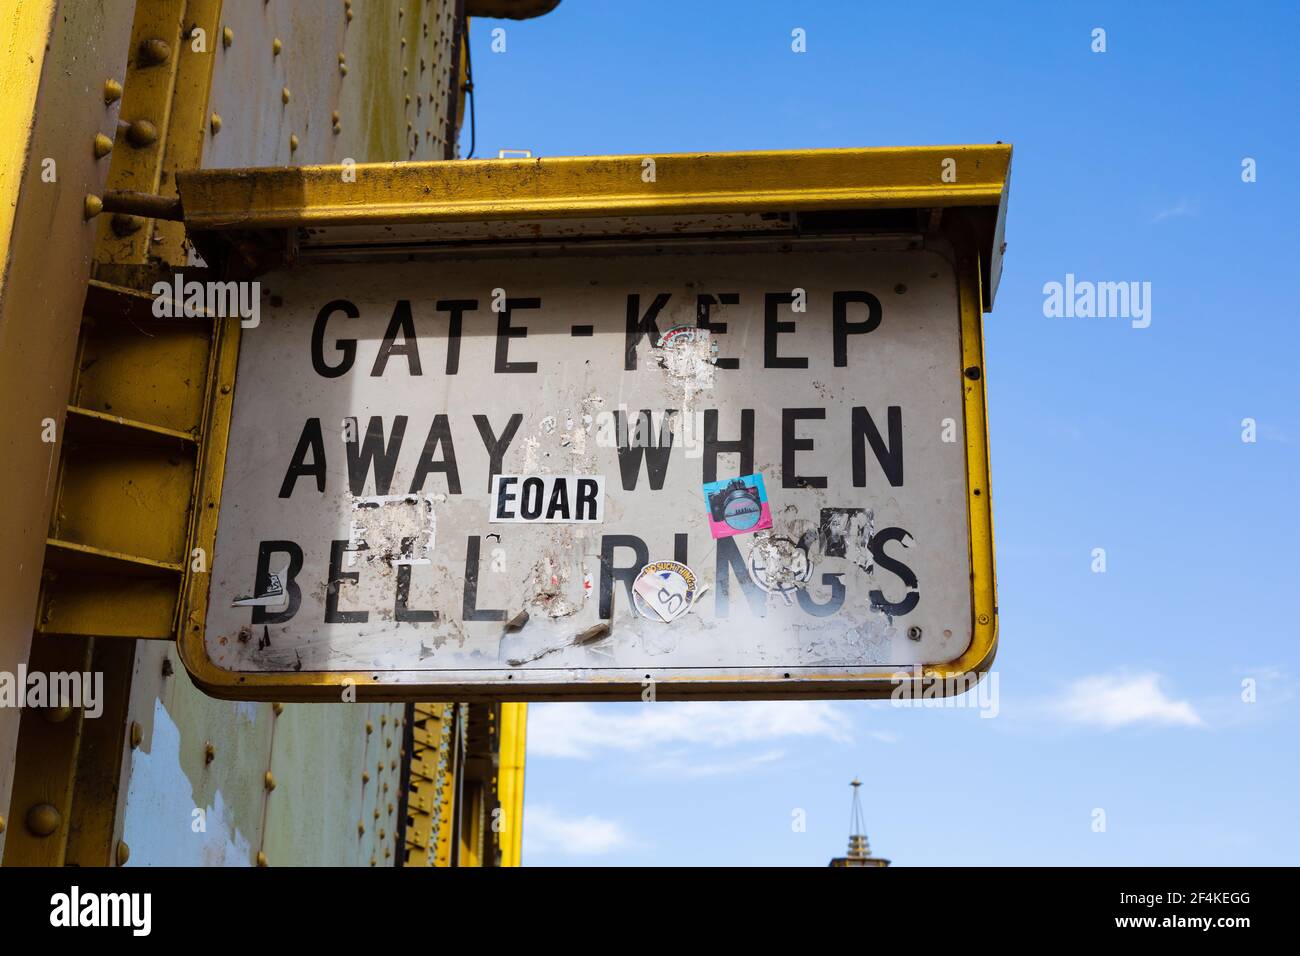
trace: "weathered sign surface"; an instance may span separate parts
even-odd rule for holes
[[[882,241],[870,249],[831,244],[794,251],[683,251],[512,259],[435,257],[410,263],[306,265],[265,276],[262,324],[243,333],[207,611],[205,649],[216,667],[241,674],[364,672],[372,684],[473,686],[522,697],[535,687],[593,697],[611,686],[669,681],[683,693],[797,694],[800,680],[853,682],[915,665],[953,662],[971,646],[973,628],[971,535],[972,477],[968,466],[959,281],[949,255]]]

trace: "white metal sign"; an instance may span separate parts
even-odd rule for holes
[[[797,694],[800,680],[854,683],[903,668],[955,661],[970,647],[973,632],[970,497],[958,280],[949,256],[882,242],[779,251],[688,251],[508,259],[438,257],[404,263],[306,265],[265,276],[262,323],[242,336],[206,618],[206,653],[215,667],[242,675],[364,673],[374,685],[441,687],[511,696],[598,696],[609,688],[669,681],[683,693]]]

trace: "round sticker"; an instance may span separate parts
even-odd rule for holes
[[[653,620],[669,623],[689,610],[697,592],[697,581],[694,573],[687,565],[674,561],[659,561],[647,564],[641,570],[633,586],[633,599],[640,616]]]

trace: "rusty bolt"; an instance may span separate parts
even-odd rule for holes
[[[400,39],[400,44],[401,48],[405,48],[407,44],[407,42],[405,38],[404,37]]]
[[[130,728],[130,745],[133,750],[139,747],[143,738],[143,730],[141,724],[137,721],[132,721]]]
[[[349,5],[349,7],[345,8],[345,18],[347,22],[351,22],[353,18],[353,12]]]
[[[164,657],[163,659],[161,671],[163,677],[171,677],[174,673],[174,668],[172,663],[170,657]]]
[[[210,764],[215,758],[215,745],[210,741],[206,741],[204,748],[204,757],[205,765]]]
[[[220,132],[222,125],[222,118],[218,113],[213,112],[210,117],[210,127],[211,131],[214,135]]]
[[[346,57],[344,52],[340,51],[338,54],[338,61],[341,65],[346,62]]]
[[[138,49],[138,63],[143,66],[154,66],[163,64],[170,58],[171,50],[170,45],[160,38],[154,37],[142,41]],[[120,85],[118,88],[120,96]]]
[[[331,116],[333,124],[338,125],[340,122],[340,112],[337,110],[333,110]]]
[[[120,237],[124,237],[139,231],[143,225],[143,221],[137,217],[124,214],[115,214],[112,218],[111,223],[113,231]]]
[[[97,133],[93,140],[93,154],[96,159],[100,159],[106,156],[112,151],[114,143],[112,139],[102,133]]]
[[[118,866],[123,866],[128,862],[130,855],[130,849],[128,844],[123,840],[119,840],[116,849],[116,861]]]
[[[371,867],[375,867],[378,864],[376,859],[373,855],[370,859],[369,864]],[[349,9],[348,14],[349,20],[351,16],[351,12]]]
[[[99,215],[103,209],[103,204],[102,200],[99,196],[92,194],[87,194],[84,200],[83,209],[83,215],[86,220],[92,219]]]
[[[373,815],[375,820],[377,821],[379,819],[380,815],[379,810],[376,808]]]
[[[136,148],[143,148],[154,144],[158,139],[158,128],[151,122],[144,119],[137,119],[129,124],[126,135],[128,142]]]
[[[282,90],[281,95],[282,103],[287,105],[290,102],[291,96],[290,90],[285,86]]]
[[[291,134],[289,141],[289,145],[291,152],[296,151],[299,146],[299,137],[295,134]]]
[[[269,792],[274,790],[276,786],[276,782],[271,772],[267,771],[264,776],[264,787]]]
[[[363,784],[368,783],[370,779],[370,775],[368,771],[362,771],[362,778]]]
[[[365,727],[365,731],[367,735],[372,734],[374,729],[373,722],[367,721]]]
[[[346,63],[339,63],[339,70],[341,75],[346,76],[348,72],[348,67]]]
[[[388,718],[386,714],[382,714],[381,717],[381,727],[386,726],[388,721]]]
[[[278,38],[273,38],[272,49],[273,56],[277,56],[281,53],[282,47],[282,41]]]
[[[357,829],[358,836],[364,835],[365,831],[365,827],[364,822],[358,820]]]
[[[228,48],[233,44],[234,35],[233,30],[229,27],[224,27],[222,35],[222,41],[223,47]]]
[[[30,808],[26,816],[26,822],[27,828],[32,835],[39,837],[47,837],[54,833],[59,827],[61,823],[61,816],[59,812],[53,805],[46,803],[40,803]]]
[[[121,98],[123,91],[122,85],[117,80],[109,78],[105,81],[103,89],[104,104],[108,105],[119,100]]]
[[[278,716],[283,713],[284,705],[279,702],[273,702],[272,706],[273,712],[276,716]]]
[[[256,865],[259,867],[268,867],[268,860],[266,854],[259,850],[255,857]]]

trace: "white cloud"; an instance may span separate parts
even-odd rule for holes
[[[1196,213],[1196,207],[1184,197],[1179,200],[1174,206],[1158,211],[1152,219],[1152,223],[1157,223],[1167,219],[1195,215]]]
[[[529,804],[525,814],[524,837],[525,860],[532,853],[546,853],[582,856],[601,855],[631,846],[632,842],[618,821],[587,814],[580,817],[567,817],[545,805],[537,806]]]
[[[603,751],[636,752],[667,745],[695,744],[719,747],[797,737],[821,737],[840,742],[849,742],[849,719],[830,701],[755,701],[751,702],[664,702],[618,706],[598,706],[587,703],[545,703],[529,707],[528,748],[531,755],[588,759]]]
[[[1204,722],[1190,702],[1170,698],[1160,686],[1161,676],[1155,672],[1136,675],[1100,675],[1081,678],[1070,685],[1052,708],[1056,715],[1072,723],[1093,725],[1111,729],[1137,724],[1153,724],[1169,726],[1204,726]]]
[[[722,776],[754,770],[760,767],[780,761],[784,756],[783,751],[775,750],[741,758],[720,760],[685,756],[679,753],[671,754],[648,765],[645,769],[657,773],[699,778]]]

